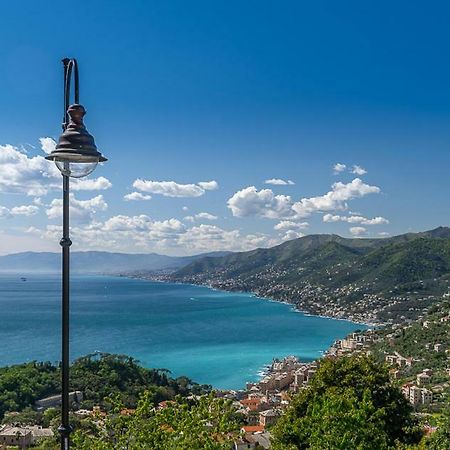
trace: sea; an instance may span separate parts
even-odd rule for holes
[[[246,382],[256,381],[264,369],[274,359],[295,354],[302,362],[317,359],[337,339],[366,326],[346,321],[310,316],[294,310],[292,306],[244,293],[231,293],[193,285],[166,283],[112,276],[75,276],[71,277],[71,359],[95,352],[105,352],[131,355],[146,367],[169,369],[173,377],[184,375],[197,382],[223,389],[243,389]],[[61,276],[50,274],[0,274],[0,366],[15,364],[34,360],[57,362],[60,358],[61,308]]]

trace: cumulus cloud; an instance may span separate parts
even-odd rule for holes
[[[103,222],[95,221],[81,227],[76,225],[71,228],[71,232],[79,247],[83,248],[125,251],[158,251],[166,253],[182,253],[189,254],[219,250],[226,250],[239,251],[275,245],[281,241],[261,233],[244,235],[238,230],[227,230],[214,225],[204,224],[188,227],[177,219],[171,219],[160,221],[154,220],[146,215],[130,216],[118,215],[110,218]],[[47,240],[58,240],[61,233],[61,225],[48,225],[45,230],[40,230],[35,227],[30,227],[27,232]]]
[[[343,216],[330,214],[326,214],[322,217],[324,222],[338,222],[357,223],[365,225],[374,225],[389,224],[389,220],[380,216],[370,219],[364,217],[359,215]]]
[[[41,137],[39,139],[41,146],[42,150],[47,154],[50,154],[54,149],[55,151],[56,143],[53,138],[47,137]]]
[[[334,174],[338,174],[344,171],[347,167],[345,164],[340,163],[336,163],[333,167],[333,172]]]
[[[101,176],[97,178],[91,179],[88,178],[84,179],[75,179],[71,180],[71,189],[75,191],[92,190],[106,190],[112,187],[112,183],[106,178]]]
[[[353,165],[351,172],[352,173],[361,176],[366,174],[367,172],[368,171],[358,165]]]
[[[124,200],[127,201],[141,201],[150,200],[152,197],[150,195],[139,193],[141,192],[134,191],[134,192],[127,194],[124,196]]]
[[[273,179],[269,179],[265,180],[265,184],[272,185],[295,185],[295,183],[291,180],[285,180],[277,178],[271,178]]]
[[[38,213],[39,207],[35,205],[23,205],[19,206],[16,206],[10,209],[4,206],[0,206],[0,218],[12,218],[18,216],[28,216],[26,217],[32,216]]]
[[[258,191],[255,186],[251,186],[237,192],[228,200],[227,204],[231,211],[233,216],[240,217],[259,216],[274,219],[291,216],[293,215],[292,206],[292,200],[290,196],[280,195],[275,195],[271,189],[265,189]]]
[[[309,222],[295,222],[287,220],[280,221],[280,222],[274,226],[274,229],[278,231],[286,231],[291,230],[304,229],[308,227],[309,226]]]
[[[134,188],[140,191],[156,194],[159,194],[166,197],[199,197],[205,194],[205,189],[197,184],[180,184],[173,181],[156,181],[136,179],[133,184]]]
[[[286,241],[300,238],[301,237],[305,236],[305,234],[295,230],[287,230],[281,237],[281,241]]]
[[[75,221],[81,223],[86,223],[91,222],[98,211],[105,211],[108,206],[101,194],[88,200],[77,200],[74,195],[70,193],[70,217]],[[62,199],[53,199],[46,210],[47,217],[50,219],[59,219],[62,215]]]
[[[210,180],[212,181],[200,182],[198,184],[202,189],[207,190],[217,190],[219,187],[218,182],[214,180]]]
[[[248,217],[252,216],[276,219],[301,218],[310,216],[313,212],[322,212],[348,209],[347,201],[357,198],[363,197],[367,195],[380,192],[380,187],[365,184],[360,178],[356,178],[348,183],[337,182],[332,185],[332,189],[324,195],[310,198],[304,198],[297,202],[293,202],[290,196],[280,195],[275,195],[271,189],[264,189],[259,191],[253,186],[248,187],[237,192],[229,199],[227,203],[234,217]]]
[[[211,221],[219,219],[217,218],[219,217],[206,212],[202,212],[197,214],[184,217],[184,220],[188,221],[193,222],[197,220],[211,220]]]
[[[308,198],[304,198],[297,202],[291,208],[297,213],[298,217],[306,217],[314,212],[319,211],[326,212],[324,211],[344,210],[348,207],[346,202],[355,198],[360,198],[370,194],[380,193],[380,188],[376,186],[366,184],[360,178],[356,178],[348,183],[337,182],[332,185],[332,190],[321,196]]]
[[[19,206],[13,207],[10,211],[11,215],[15,216],[19,215],[28,216],[32,216],[38,213],[39,209],[39,207],[35,205],[21,205],[23,206]]]
[[[49,190],[58,189],[61,185],[61,174],[53,163],[51,163],[41,156],[30,157],[20,149],[11,145],[0,145],[0,192],[7,193],[18,193],[33,196],[38,196],[45,195]]]
[[[351,234],[354,236],[359,236],[364,235],[367,231],[367,229],[363,227],[357,226],[356,227],[352,227],[349,229]]]

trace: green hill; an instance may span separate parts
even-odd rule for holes
[[[210,285],[218,288],[247,291],[296,304],[299,308],[308,312],[365,321],[398,321],[408,318],[420,317],[433,302],[434,298],[447,292],[450,278],[450,228],[440,227],[434,230],[418,233],[411,233],[384,239],[348,239],[333,235],[311,235],[290,241],[269,249],[261,249],[212,258],[202,258],[180,269],[170,276],[171,280]]]

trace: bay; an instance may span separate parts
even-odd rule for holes
[[[255,381],[261,369],[276,357],[294,355],[305,361],[316,359],[337,339],[366,326],[346,321],[309,316],[295,310],[289,305],[257,298],[247,293],[230,293],[197,286],[156,282],[109,276],[73,276],[71,282],[71,358],[99,351],[129,355],[139,360],[144,366],[169,369],[173,376],[185,375],[198,382],[225,389],[239,389],[244,387],[246,381]],[[0,274],[0,366],[35,360],[57,361],[60,357],[60,277],[56,275]]]

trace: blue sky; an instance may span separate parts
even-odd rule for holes
[[[77,57],[80,67],[81,101],[87,109],[86,124],[109,161],[73,191],[73,250],[94,249],[183,255],[221,249],[242,250],[275,244],[308,233],[335,233],[345,236],[376,237],[449,225],[448,193],[450,189],[450,63],[448,57],[450,34],[446,21],[450,8],[445,2],[396,1],[359,2],[171,1],[80,1],[66,9],[62,2],[10,2],[2,7],[0,63],[0,254],[29,250],[59,250],[60,176],[43,158],[40,138],[57,138],[60,132],[62,93],[61,57]],[[283,185],[264,182],[275,179],[293,182]],[[48,151],[51,141],[43,140]]]

